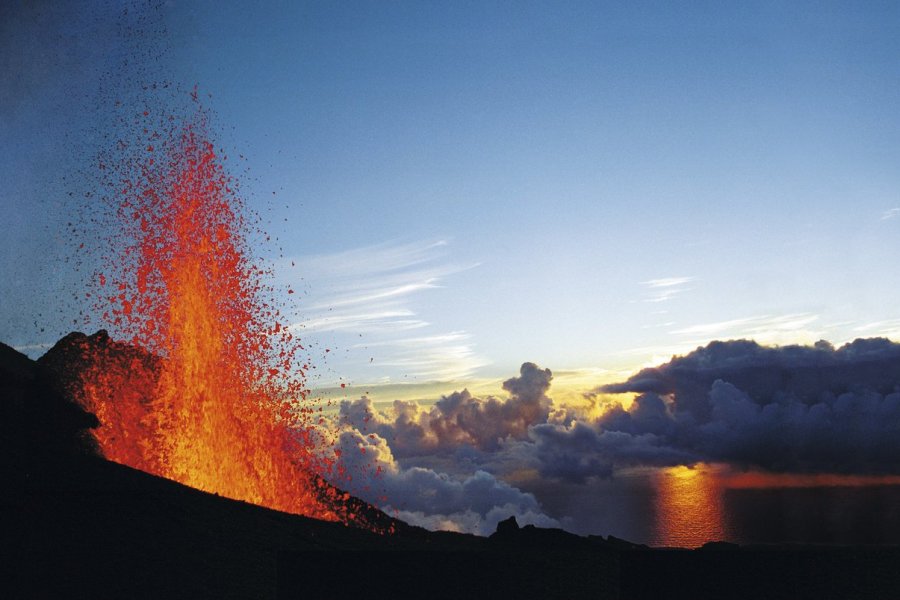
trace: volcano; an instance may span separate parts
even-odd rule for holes
[[[0,586],[8,597],[195,598],[387,598],[422,595],[433,598],[712,598],[888,598],[900,593],[900,549],[893,547],[815,547],[793,546],[747,547],[715,543],[696,550],[652,549],[612,538],[581,537],[559,530],[518,527],[513,518],[503,522],[491,538],[444,532],[431,532],[405,524],[322,481],[324,498],[339,498],[365,519],[348,524],[290,514],[195,489],[103,458],[93,433],[102,422],[63,393],[78,371],[97,366],[84,363],[83,347],[104,348],[104,370],[141,366],[153,372],[159,358],[100,333],[91,336],[71,333],[37,362],[0,343],[0,378],[3,472],[2,512],[4,573]],[[142,388],[122,390],[141,398]]]
[[[139,347],[112,340],[106,331],[102,330],[90,336],[75,331],[63,338],[38,360],[38,365],[48,373],[55,392],[67,399],[71,405],[81,404],[85,411],[92,407],[84,403],[94,400],[101,411],[89,435],[81,434],[85,447],[94,449],[110,460],[163,476],[169,473],[156,464],[145,460],[142,446],[154,433],[147,430],[147,420],[165,365],[165,360]],[[339,520],[354,526],[381,532],[393,532],[400,523],[368,504],[328,484],[318,473],[306,471],[299,465],[291,470],[298,484],[293,488],[296,500],[289,498],[283,503],[288,511],[297,513],[309,506],[317,507],[316,517],[327,520]],[[100,386],[109,397],[99,401],[83,392],[84,385]],[[229,471],[230,455],[219,456],[221,464],[210,467],[213,472]],[[264,504],[274,496],[262,493],[255,504]],[[274,487],[292,488],[283,482],[269,482]]]
[[[247,211],[211,140],[204,111],[184,121],[160,114],[155,128],[149,109],[134,117],[135,140],[121,141],[100,168],[109,175],[103,224],[109,223],[107,246],[85,292],[93,316],[112,332],[69,333],[36,362],[0,343],[0,402],[4,488],[2,498],[4,579],[0,583],[5,597],[194,598],[385,598],[416,596],[432,598],[804,598],[889,597],[888,590],[900,591],[899,549],[742,548],[716,542],[696,551],[650,549],[610,537],[581,537],[560,530],[519,527],[514,518],[503,521],[491,538],[425,530],[405,524],[341,489],[342,465],[329,437],[328,420],[305,386],[304,348],[281,319],[278,296],[253,256]]]
[[[99,242],[79,245],[98,259],[84,291],[92,317],[113,333],[70,333],[36,362],[5,346],[0,349],[0,377],[4,393],[3,449],[15,493],[4,497],[6,560],[15,576],[2,587],[24,597],[296,597],[395,596],[407,588],[403,575],[443,582],[433,597],[546,593],[559,590],[612,593],[614,556],[605,545],[558,531],[538,545],[446,534],[410,527],[332,484],[346,474],[329,437],[322,404],[310,398],[305,385],[305,349],[281,320],[278,296],[248,242],[256,233],[222,155],[211,141],[206,113],[199,106],[187,119],[140,110],[127,127],[133,138],[121,140],[99,164],[106,188],[102,203],[86,205],[87,221],[104,223]],[[542,554],[549,540],[562,551],[551,562]]]
[[[303,597],[341,598],[364,593],[384,598],[412,590],[409,575],[444,581],[434,598],[483,597],[511,592],[525,598],[561,589],[570,597],[619,597],[616,586],[617,550],[605,542],[556,531],[522,530],[542,538],[523,545],[518,528],[496,539],[429,531],[407,525],[319,479],[319,496],[330,503],[337,499],[361,518],[348,524],[289,514],[206,492],[105,459],[93,433],[104,424],[65,394],[82,371],[102,368],[117,378],[119,369],[156,372],[159,358],[139,348],[111,340],[103,331],[93,335],[69,334],[36,362],[0,343],[0,387],[2,391],[4,478],[14,482],[3,494],[4,562],[12,574],[2,586],[20,597],[298,598]],[[121,390],[128,401],[145,401],[143,386]],[[545,554],[546,547],[556,547],[555,554]],[[89,361],[102,355],[102,365]]]
[[[67,337],[43,359],[62,381],[61,392],[99,418],[100,424],[92,434],[105,458],[196,488],[286,512],[361,525],[366,516],[358,515],[321,480],[340,466],[321,449],[329,444],[319,406],[307,396],[302,346],[280,319],[278,299],[248,241],[254,233],[235,180],[225,171],[225,157],[213,148],[206,114],[197,104],[196,113],[185,119],[157,119],[148,110],[138,115],[137,141],[125,142],[103,162],[101,172],[108,173],[106,203],[84,208],[90,212],[107,212],[106,246],[86,296],[93,305],[92,314],[115,332],[115,344],[105,333]],[[88,247],[99,253],[104,243]]]

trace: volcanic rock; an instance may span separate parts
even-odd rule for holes
[[[6,481],[14,481],[0,497],[2,521],[0,587],[6,597],[185,598],[390,598],[419,595],[435,599],[480,598],[625,598],[633,600],[664,598],[737,598],[882,599],[900,597],[900,550],[896,547],[742,547],[739,552],[710,550],[727,547],[716,543],[703,550],[651,549],[614,538],[582,537],[562,531],[519,526],[514,518],[503,521],[490,539],[399,525],[392,536],[280,512],[210,494],[106,460],[92,453],[86,434],[98,421],[60,394],[59,368],[75,346],[93,337],[91,343],[110,344],[107,336],[73,335],[38,363],[0,343],[0,426]]]
[[[516,534],[520,528],[514,515],[510,517],[498,523],[495,534],[491,537],[508,537]]]
[[[37,360],[38,368],[46,375],[44,379],[56,394],[68,400],[67,404],[77,407],[76,399],[81,380],[81,375],[89,369],[98,369],[115,377],[127,391],[127,401],[146,406],[151,402],[162,366],[163,359],[137,346],[113,340],[104,329],[89,336],[79,332],[72,332],[60,340],[44,355]],[[320,502],[330,505],[339,499],[348,514],[353,514],[352,525],[382,531],[390,531],[408,527],[405,523],[392,518],[377,508],[337,488],[318,475],[311,474],[312,484]],[[96,419],[91,415],[91,427],[96,425]],[[85,443],[90,443],[90,436],[85,436]],[[121,401],[124,396],[115,399]],[[97,451],[94,444],[92,450]]]

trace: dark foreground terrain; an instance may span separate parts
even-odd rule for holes
[[[50,370],[0,343],[0,401],[2,436],[2,541],[0,598],[395,598],[749,598],[900,598],[900,550],[896,547],[821,547],[799,546],[743,547],[717,543],[694,551],[651,549],[612,538],[580,537],[560,531],[517,526],[512,520],[503,523],[491,538],[428,531],[399,524],[397,534],[384,535],[282,513],[205,493],[96,457],[84,432],[97,424],[96,419],[57,394]]]

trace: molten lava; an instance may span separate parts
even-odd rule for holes
[[[205,116],[201,113],[191,124],[162,133],[146,133],[147,144],[129,159],[116,180],[116,213],[122,229],[120,254],[95,281],[103,318],[128,341],[114,354],[93,349],[95,356],[87,356],[76,398],[102,422],[94,434],[105,457],[207,491],[280,510],[324,519],[351,522],[363,519],[344,501],[348,498],[323,482],[320,476],[332,467],[313,450],[324,438],[314,427],[322,421],[307,403],[302,370],[294,367],[302,347],[279,321],[279,311],[262,297],[272,290],[261,283],[264,272],[250,260],[246,242],[248,227],[242,215],[243,206],[208,137]]]

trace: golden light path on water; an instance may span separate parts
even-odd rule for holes
[[[900,476],[771,473],[756,471],[741,472],[732,470],[726,465],[699,464],[692,467],[680,466],[660,469],[652,474],[654,490],[654,524],[649,545],[659,547],[698,547],[710,541],[737,541],[733,523],[734,515],[730,515],[725,501],[726,490],[794,488],[838,488],[900,485]]]
[[[727,540],[725,526],[722,483],[713,470],[699,466],[692,468],[678,466],[659,470],[654,476],[656,490],[654,538],[650,542],[652,546],[687,547],[698,547],[711,540]]]

